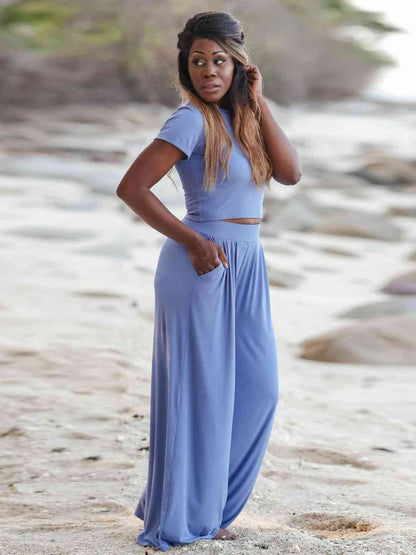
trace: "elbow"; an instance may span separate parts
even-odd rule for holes
[[[298,157],[291,164],[284,168],[280,168],[281,170],[280,172],[274,171],[272,177],[277,181],[285,185],[293,185],[297,184],[300,180],[302,176],[302,169]]]
[[[139,185],[137,183],[133,184],[132,182],[125,180],[127,181],[121,181],[117,187],[116,191],[116,195],[127,204],[135,201],[140,198],[142,194],[146,194],[149,188],[145,186]]]
[[[302,176],[302,172],[299,170],[294,173],[282,175],[275,172],[271,175],[276,181],[285,185],[293,185],[297,184],[300,180]]]
[[[301,171],[297,171],[290,179],[288,184],[290,185],[294,185],[297,184],[300,180],[302,176],[302,172]]]
[[[299,155],[295,149],[294,155],[283,177],[284,178],[281,182],[286,185],[293,185],[297,184],[300,180],[302,176],[302,170]]]
[[[116,189],[116,194],[120,199],[124,200],[125,196],[125,188],[121,182]]]

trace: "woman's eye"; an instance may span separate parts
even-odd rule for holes
[[[194,59],[192,63],[195,65],[200,65],[199,62],[203,62],[203,60],[199,59]],[[221,63],[220,65],[226,61],[226,60],[222,58],[218,58],[214,61],[218,62],[219,60]]]

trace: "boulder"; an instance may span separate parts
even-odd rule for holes
[[[268,265],[268,271],[269,285],[272,286],[291,288],[295,288],[303,281],[304,277],[299,274],[285,270],[282,270],[278,268]]]
[[[297,193],[284,200],[275,198],[265,198],[264,219],[262,223],[262,234],[270,236],[277,235],[278,231],[284,230],[305,232],[309,231],[337,235],[343,235],[375,239],[387,241],[399,241],[402,237],[403,233],[400,227],[393,223],[383,214],[359,210],[352,208],[344,208],[340,206],[322,205],[317,203],[303,193]]]
[[[349,325],[304,341],[300,345],[299,358],[327,362],[357,364],[390,365],[416,365],[416,317],[408,315],[394,315],[377,318],[372,318],[354,323]]]
[[[382,292],[395,295],[416,295],[416,269],[411,271],[403,274],[389,281],[381,290]]]
[[[416,217],[416,206],[392,206],[388,208],[388,213],[393,216],[415,217]]]
[[[338,315],[338,317],[345,318],[353,318],[362,319],[389,315],[402,314],[412,314],[416,315],[416,295],[412,296],[395,298],[389,300],[365,304],[364,304],[343,312]]]
[[[265,214],[264,223],[262,223],[262,232],[270,228],[297,231],[309,231],[319,220],[320,210],[318,205],[303,193],[297,193],[285,200],[273,198],[265,198],[264,209]]]
[[[346,211],[338,211],[323,218],[313,227],[312,231],[335,235],[350,236],[374,239],[393,242],[398,241],[402,238],[403,234],[402,229],[390,222],[385,216],[380,214],[361,211],[351,209]]]
[[[410,161],[398,158],[382,156],[378,156],[371,161],[363,165],[360,169],[350,172],[351,175],[362,177],[373,184],[380,185],[394,186],[398,184],[412,184],[416,183],[416,166]]]

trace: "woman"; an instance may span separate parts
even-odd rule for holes
[[[241,25],[228,13],[211,11],[196,14],[187,21],[177,43],[180,90],[184,101],[166,121],[156,138],[134,161],[117,188],[117,195],[146,222],[167,237],[161,249],[155,275],[155,316],[152,365],[149,459],[147,484],[140,498],[134,514],[144,522],[144,529],[137,538],[137,543],[167,551],[170,547],[203,539],[235,539],[236,535],[226,529],[244,507],[255,483],[269,439],[279,395],[277,358],[264,253],[259,239],[263,197],[271,177],[283,184],[294,184],[300,179],[301,171],[296,150],[275,121],[262,95],[262,80],[257,66],[249,65]],[[177,219],[150,190],[175,164],[184,188],[187,213],[182,220]]]

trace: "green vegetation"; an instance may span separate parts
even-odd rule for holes
[[[358,25],[379,33],[399,32],[401,29],[383,21],[382,13],[362,10],[352,6],[345,0],[320,0],[321,5],[328,10],[328,13],[333,16],[333,23],[336,25]]]
[[[35,81],[39,91],[48,85],[45,79],[54,81],[54,90],[59,91],[59,80],[54,80],[53,71],[59,71],[60,59],[64,65],[66,78],[56,98],[70,100],[74,97],[71,85],[71,67],[78,67],[78,74],[74,73],[73,88],[77,87],[76,97],[94,98],[94,80],[108,83],[117,81],[127,94],[141,101],[174,103],[176,99],[173,84],[176,78],[176,37],[187,18],[197,10],[190,0],[153,2],[149,0],[120,2],[116,0],[10,0],[0,10],[0,63],[21,73],[22,78],[15,78],[0,90],[0,102],[18,102],[25,93],[22,83],[31,75],[31,96],[36,99]],[[382,13],[357,9],[346,0],[262,0],[253,6],[252,0],[241,0],[237,5],[208,0],[204,8],[230,11],[244,24],[249,49],[262,72],[265,82],[265,93],[278,102],[284,103],[325,98],[341,98],[359,93],[380,67],[395,64],[388,55],[356,38],[353,34],[358,27],[377,38],[387,33],[401,32],[398,28],[384,21]],[[83,59],[86,67],[94,67],[94,72],[80,70],[79,65]],[[19,94],[15,96],[13,87],[19,87]],[[49,87],[52,102],[55,94]]]
[[[97,3],[97,9],[89,13],[83,8],[83,4],[75,0],[69,1],[43,0],[26,0],[12,3],[0,9],[0,22],[1,42],[8,46],[25,48],[47,56],[89,53],[89,46],[106,45],[122,40],[122,32],[118,22],[116,6],[110,11],[100,11]]]

